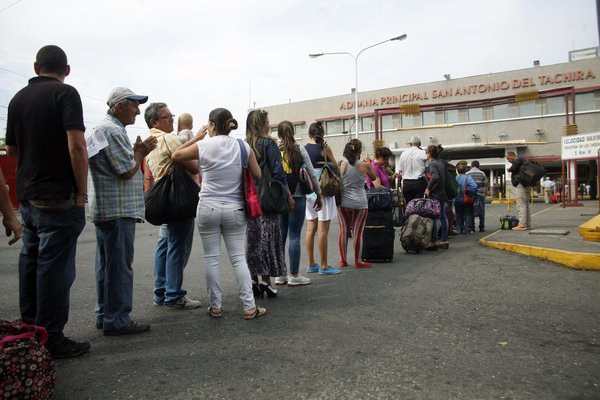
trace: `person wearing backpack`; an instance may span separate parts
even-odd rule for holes
[[[479,169],[480,163],[476,160],[471,161],[471,169],[465,173],[474,179],[478,186],[477,192],[477,196],[479,196],[480,203],[479,214],[478,216],[479,220],[479,232],[485,232],[485,189],[488,182],[488,179],[485,173]]]
[[[525,161],[523,158],[517,157],[515,153],[511,151],[506,153],[506,159],[511,165],[507,171],[511,173],[511,184],[516,188],[515,192],[517,211],[518,209],[519,225],[511,229],[517,231],[523,231],[531,229],[531,225],[530,210],[528,200],[528,187],[526,187],[517,179],[517,175],[519,172]]]
[[[460,191],[454,200],[454,204],[456,212],[456,218],[457,232],[460,234],[469,234],[474,232],[474,218],[473,209],[474,197],[477,196],[478,185],[472,177],[466,174],[468,166],[466,161],[460,161],[457,164],[457,171],[459,174],[456,178],[456,180],[459,185]]]
[[[278,290],[272,287],[270,277],[287,276],[287,271],[284,250],[280,228],[279,217],[284,212],[266,212],[261,198],[261,206],[263,210],[263,215],[253,220],[249,220],[247,226],[247,250],[246,254],[249,268],[252,278],[255,296],[263,297],[266,291],[268,298],[277,297]],[[281,153],[274,139],[270,135],[268,114],[265,110],[256,109],[249,113],[246,122],[246,140],[255,153],[262,171],[269,173],[274,181],[273,183],[282,185],[287,195],[280,200],[284,202],[287,196],[287,210],[293,210],[295,206],[294,200],[287,186],[286,175],[282,166]],[[263,173],[261,180],[265,180],[267,174]]]
[[[305,148],[297,145],[294,136],[294,124],[289,121],[282,121],[278,126],[278,136],[280,140],[280,148],[282,156],[282,165],[285,172],[288,188],[293,194],[295,206],[289,213],[280,215],[280,227],[282,239],[282,244],[284,248],[289,233],[289,244],[288,248],[289,260],[289,276],[275,277],[275,285],[300,286],[310,284],[312,280],[299,274],[300,252],[301,248],[300,237],[305,218],[306,198],[307,193],[303,190],[300,173],[303,167],[307,173],[313,185],[309,184],[316,194],[316,198],[313,208],[318,212],[322,206],[321,190],[308,154]]]
[[[328,247],[328,236],[330,224],[332,220],[337,218],[337,208],[334,196],[323,196],[322,203],[322,208],[318,211],[313,207],[316,201],[316,195],[307,196],[306,213],[307,224],[306,233],[306,246],[309,264],[307,268],[308,273],[318,273],[322,275],[334,275],[340,273],[340,269],[328,265],[327,259]],[[320,121],[311,124],[308,131],[309,141],[305,146],[310,158],[312,165],[315,169],[317,179],[319,179],[323,171],[323,166],[325,162],[325,154],[329,163],[336,164],[331,148],[324,143],[324,129]],[[318,232],[318,246],[320,263],[315,263],[314,250],[314,239]]]

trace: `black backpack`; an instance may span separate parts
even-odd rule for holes
[[[525,161],[519,170],[516,176],[517,179],[523,186],[528,187],[535,185],[547,172],[545,168],[539,164],[535,162]]]

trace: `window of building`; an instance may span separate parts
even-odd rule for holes
[[[594,92],[589,93],[575,94],[575,111],[589,111],[595,109],[594,98]]]
[[[326,121],[325,126],[325,133],[328,135],[340,134],[342,131],[342,119],[338,120]]]
[[[537,115],[539,114],[537,111],[537,106],[538,102],[536,101],[529,101],[531,102],[518,103],[519,116],[524,117]]]
[[[445,122],[448,124],[458,123],[459,121],[459,111],[457,110],[446,110],[445,113]]]
[[[426,112],[422,112],[422,124],[425,126],[431,125],[435,125],[436,123],[436,112],[434,111],[430,111]]]
[[[381,129],[384,130],[388,130],[396,128],[394,125],[393,115],[387,114],[389,115],[383,115],[381,121],[382,121],[382,125]]]
[[[484,117],[483,108],[479,107],[477,108],[469,108],[468,111],[468,118],[469,122],[474,122],[483,121]]]
[[[445,123],[444,116],[444,112],[442,111],[424,111],[422,116],[423,120],[423,126],[432,125],[439,125]]]
[[[404,127],[413,127],[420,126],[421,119],[421,115],[419,114],[418,116],[410,115],[402,115],[401,118],[401,126]]]
[[[492,108],[493,115],[493,119],[504,119],[509,118],[509,108],[508,104],[501,104],[499,105],[494,105]]]
[[[354,118],[350,118],[348,119],[344,119],[343,122],[343,126],[342,133],[350,133],[350,132],[354,133],[355,131],[355,126],[354,128],[355,123],[354,122]]]
[[[362,117],[361,120],[362,126],[361,131],[372,131],[374,130],[373,123],[373,117]]]
[[[565,107],[564,96],[554,97],[546,98],[544,102],[546,110],[545,114],[565,114]]]

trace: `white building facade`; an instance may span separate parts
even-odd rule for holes
[[[600,132],[600,58],[594,58],[565,63],[455,79],[363,92],[358,93],[358,136],[366,150],[372,155],[374,146],[383,145],[389,147],[397,158],[407,146],[406,142],[412,136],[419,136],[424,147],[430,144],[440,144],[444,147],[443,158],[453,160],[479,160],[490,181],[489,194],[495,194],[506,189],[505,152],[512,151],[523,157],[540,162],[559,180],[561,168],[561,137],[565,135]],[[340,158],[345,143],[354,136],[354,93],[344,95],[265,107],[276,131],[276,123],[286,119],[294,123],[299,144],[306,143],[308,126],[315,121],[322,121],[326,132],[326,140],[336,156]],[[582,181],[596,181],[596,161],[589,159],[577,162],[576,176]]]

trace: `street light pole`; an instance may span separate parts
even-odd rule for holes
[[[354,104],[355,116],[354,120],[355,136],[358,140],[358,128],[359,124],[358,119],[358,59],[361,54],[366,50],[385,43],[391,41],[401,41],[407,39],[407,34],[403,34],[396,37],[382,41],[364,48],[355,55],[348,52],[337,52],[317,53],[309,54],[309,57],[315,58],[327,55],[341,55],[339,54],[347,55],[353,58],[354,62],[355,70],[355,77],[354,100]]]

